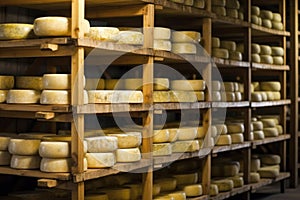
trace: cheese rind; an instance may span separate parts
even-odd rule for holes
[[[252,62],[259,63],[261,62],[261,59],[259,54],[251,54],[251,58]]]
[[[264,133],[261,129],[260,131],[255,131],[253,132],[254,136],[254,140],[261,140],[265,138]]]
[[[260,55],[272,55],[272,48],[268,45],[260,45],[261,50]]]
[[[202,9],[205,8],[205,1],[203,0],[194,0],[194,4],[193,5],[194,7]]]
[[[198,180],[198,173],[190,173],[186,174],[177,174],[172,176],[176,179],[176,184],[177,186],[196,184]]]
[[[282,56],[273,56],[273,63],[276,65],[283,65],[284,64],[284,60]]]
[[[235,51],[229,51],[229,59],[232,60],[242,61],[243,57],[241,52]]]
[[[278,22],[272,21],[272,28],[278,30],[284,30],[284,26],[282,22]]]
[[[34,90],[20,90],[14,89],[8,91],[7,96],[6,102],[8,103],[21,104],[31,104],[38,103],[40,98],[40,91]]]
[[[265,19],[272,20],[273,18],[273,13],[271,11],[267,10],[260,10],[260,17],[261,17]]]
[[[260,88],[265,91],[280,91],[281,89],[281,83],[277,81],[269,81],[267,82],[261,82],[260,84]]]
[[[212,5],[219,6],[224,6],[222,7],[226,6],[226,0],[212,0]]]
[[[259,54],[261,51],[260,45],[255,43],[252,43],[251,46],[251,53],[254,54]]]
[[[220,48],[220,39],[216,37],[212,37],[211,41],[212,39],[212,48]]]
[[[240,9],[240,4],[238,0],[226,0],[226,8],[239,9]]]
[[[228,179],[233,181],[234,185],[234,188],[242,187],[244,184],[244,179],[242,177],[236,176],[234,177],[229,177]]]
[[[196,43],[200,42],[201,38],[201,36],[200,32],[190,31],[173,31],[172,34],[172,41],[176,43]]]
[[[176,179],[174,178],[162,178],[154,180],[154,183],[159,185],[161,189],[159,190],[162,192],[174,191],[176,187],[177,183]]]
[[[118,148],[121,149],[126,148],[124,149],[131,148],[132,148],[140,146],[142,142],[142,136],[141,132],[127,132],[129,133],[125,133],[107,134],[107,136],[109,136],[116,137],[118,140]]]
[[[237,144],[245,142],[244,141],[244,137],[242,133],[237,133],[233,134],[230,134],[231,140],[232,140],[232,144]]]
[[[118,147],[118,141],[117,137],[105,136],[97,136],[99,137],[95,137],[85,138],[85,139],[87,142],[87,151],[90,153],[98,153],[111,152],[115,151]]]
[[[282,22],[282,17],[280,13],[273,13],[273,17],[272,21],[278,22]]]
[[[106,153],[87,153],[86,155],[88,166],[88,168],[105,168],[114,166],[114,165],[116,162],[115,154],[110,152]]]
[[[273,128],[264,128],[263,130],[265,137],[277,137],[279,135],[278,131],[276,127],[271,127]]]
[[[193,152],[194,152],[200,149],[200,145],[198,140],[188,140],[186,141],[177,141],[173,143],[172,144],[172,152],[176,153]]]
[[[25,89],[38,90],[42,90],[43,88],[43,81],[42,83],[43,78],[38,76],[17,76],[15,79],[15,87],[19,89]]]
[[[260,121],[254,121],[250,123],[254,126],[253,127],[254,131],[263,130],[263,123]]]
[[[168,129],[163,129],[159,130],[154,130],[153,135],[153,143],[161,143],[168,142],[170,137],[169,138],[169,133]]]
[[[261,60],[261,63],[268,64],[273,64],[274,63],[273,58],[272,56],[268,55],[262,55],[260,56]]]
[[[179,128],[178,131],[178,139],[176,139],[182,141],[187,140],[192,140],[196,138],[197,136],[197,128]]]
[[[153,156],[164,156],[171,155],[172,153],[172,145],[169,143],[160,143],[156,144],[153,144]]]
[[[198,100],[196,95],[195,92],[191,91],[170,91],[170,102],[197,102]]]
[[[271,47],[272,51],[272,56],[284,56],[284,49],[281,47],[273,47],[275,46]]]
[[[38,169],[40,166],[41,159],[40,157],[35,155],[31,156],[16,155],[12,155],[10,165],[11,168],[18,169]]]
[[[126,149],[117,149],[115,153],[116,155],[116,161],[119,162],[125,163],[130,162],[136,162],[140,160],[141,160],[141,153],[139,149],[140,148],[130,148]]]
[[[97,40],[108,42],[114,42],[118,41],[118,37],[119,29],[114,27],[90,27],[90,29],[89,33],[86,34],[86,36],[92,39]]]
[[[43,89],[56,90],[67,90],[71,89],[71,75],[69,74],[44,74],[43,77]]]
[[[221,48],[228,49],[226,50],[232,51],[236,51],[236,42],[232,41],[227,41],[223,40],[222,42],[221,40]]]
[[[189,185],[179,186],[179,189],[183,190],[185,193],[187,197],[194,197],[201,196],[203,194],[202,185],[200,184],[191,184],[193,185]]]
[[[229,51],[227,49],[221,48],[213,48],[212,51],[212,56],[219,58],[228,59],[229,57]]]
[[[244,124],[242,123],[228,123],[227,125],[228,133],[232,134],[235,133],[243,133],[245,130]]]
[[[42,158],[40,165],[40,170],[43,172],[52,172],[61,173],[70,172],[71,170],[72,163],[72,159],[70,158],[62,158],[58,159],[48,158]]]
[[[230,135],[220,135],[217,140],[216,144],[215,145],[219,146],[228,145],[232,144],[232,141]]]
[[[171,82],[171,89],[175,90],[184,91],[201,91],[205,90],[206,85],[204,80],[174,80],[172,81]]]
[[[32,24],[16,23],[3,23],[5,24],[0,24],[0,40],[12,40],[25,39],[32,38],[34,37],[33,30],[33,26]]]
[[[219,194],[218,186],[215,184],[210,184],[210,193],[209,191],[210,196],[217,196],[215,195]]]
[[[5,136],[1,136],[0,134],[0,151],[7,151],[8,149],[9,144],[11,139],[11,137]]]
[[[44,158],[66,158],[71,156],[70,149],[70,143],[69,142],[47,141],[43,141],[40,143],[39,150],[39,155]]]
[[[195,54],[197,53],[197,49],[196,44],[190,43],[172,43],[172,47],[171,51],[176,54]]]
[[[266,154],[268,155],[261,155],[259,156],[261,160],[261,163],[267,165],[279,165],[281,162],[281,157],[278,155],[270,154]]]
[[[272,28],[272,21],[268,19],[262,19],[262,26],[263,26],[267,28]]]
[[[3,165],[10,165],[11,158],[11,154],[7,151],[2,151],[1,149],[0,154],[0,163],[1,167]]]
[[[89,103],[142,103],[143,101],[143,95],[141,91],[131,91],[125,90],[127,91],[119,90],[90,90],[89,89],[88,94]]]
[[[230,8],[226,8],[226,16],[237,19],[239,17],[238,13],[239,15],[238,10],[239,9],[232,8],[234,9]]]
[[[6,102],[8,91],[9,90],[0,90],[0,103],[2,103]]]
[[[40,97],[40,104],[70,104],[71,102],[71,94],[69,90],[43,90]],[[87,103],[87,99],[86,98],[85,103]]]
[[[251,14],[254,15],[259,16],[260,14],[260,8],[257,6],[251,6]]]
[[[212,181],[212,184],[216,184],[218,186],[218,190],[221,192],[225,192],[230,191],[234,188],[234,184],[232,180],[228,180],[224,179],[222,180]]]
[[[12,154],[27,156],[37,155],[38,153],[39,148],[41,140],[35,139],[20,139],[12,138],[10,141],[8,148],[9,152]]]
[[[118,35],[118,44],[123,44],[138,45],[142,45],[143,43],[144,38],[143,33],[135,31],[120,31]]]
[[[212,11],[218,15],[222,16],[226,16],[226,8],[221,6],[217,6],[213,5],[212,7]]]

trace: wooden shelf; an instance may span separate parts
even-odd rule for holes
[[[251,142],[243,142],[245,143],[238,144],[234,144],[227,146],[214,146],[212,153],[219,153],[223,152],[236,150],[250,147],[251,146]]]
[[[290,36],[290,32],[286,31],[274,30],[276,29],[271,29],[261,26],[255,24],[251,24],[251,27],[253,31],[252,35],[257,36],[273,35],[284,36]]]
[[[62,113],[71,112],[72,110],[70,105],[48,105],[30,104],[0,104],[0,111],[21,111],[40,112],[51,112]]]
[[[212,107],[210,102],[195,102],[193,103],[154,103],[154,110],[173,110],[190,109],[204,109]]]
[[[288,172],[281,172],[278,177],[277,177],[273,179],[261,178],[261,179],[258,183],[254,183],[250,184],[251,188],[251,192],[254,192],[258,189],[264,186],[266,186],[279,181],[286,179],[290,177],[290,173]]]
[[[158,62],[175,63],[173,62],[180,63],[207,63],[211,62],[211,58],[207,55],[203,55],[185,54],[175,54],[171,52],[159,50],[154,50],[155,61]]]
[[[215,108],[230,108],[243,107],[247,107],[251,104],[247,101],[242,101],[240,102],[212,102],[212,107]]]
[[[252,63],[252,69],[257,69],[272,70],[281,70],[286,71],[290,70],[290,67],[287,65],[276,65],[270,64],[256,63]]]
[[[248,68],[250,67],[250,63],[248,62],[243,61],[229,60],[224,59],[220,58],[213,57],[213,61],[217,66],[218,67],[235,67]]]
[[[250,185],[245,185],[243,186],[238,188],[234,188],[230,191],[228,192],[224,192],[217,194],[219,195],[213,196],[209,199],[211,200],[221,200],[226,199],[230,197],[234,196],[238,194],[244,193],[245,192],[250,191]]]
[[[278,106],[287,105],[291,104],[291,100],[287,99],[287,100],[270,101],[256,102],[250,102],[250,104],[252,108],[263,107]]]
[[[252,144],[254,147],[260,145],[271,143],[282,141],[290,139],[292,137],[288,134],[283,134],[285,135],[281,135],[277,137],[272,137],[266,138],[262,140],[256,140],[252,141]]]
[[[204,195],[202,196],[190,198],[187,198],[187,200],[208,200],[209,198],[209,196],[208,195]]]
[[[212,22],[213,21],[215,23],[219,23],[233,26],[242,27],[249,27],[250,25],[251,24],[247,22],[239,19],[229,17],[225,16],[216,15],[216,18],[213,18]]]
[[[123,103],[125,104],[88,104],[80,106],[76,106],[78,107],[74,108],[74,112],[78,114],[86,114],[103,113],[122,112],[130,112],[147,111],[150,106],[148,108],[146,105],[140,104],[127,104]]]

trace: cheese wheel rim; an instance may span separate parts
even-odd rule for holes
[[[33,38],[34,36],[33,30],[33,26],[32,24],[16,23],[3,23],[5,24],[0,24],[0,40],[11,40],[26,39]]]

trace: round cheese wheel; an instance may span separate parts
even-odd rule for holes
[[[226,8],[221,6],[214,6],[213,4],[212,8],[212,12],[216,13],[218,15],[222,16],[226,16]]]
[[[116,162],[115,154],[110,152],[106,153],[86,153],[86,157],[88,166],[88,168],[105,168],[114,166],[114,165]]]
[[[261,59],[259,54],[251,54],[251,58],[252,62],[259,63],[261,62]]]
[[[216,144],[217,146],[230,145],[232,144],[232,141],[230,135],[220,135],[217,140]]]
[[[221,192],[225,192],[230,191],[234,188],[234,184],[232,180],[224,179],[222,180],[212,181],[212,183],[217,185],[218,186],[218,190]]]
[[[58,90],[67,90],[71,89],[71,75],[69,74],[44,74],[43,77],[43,89]]]
[[[154,27],[153,34],[154,40],[169,40],[171,36],[171,30],[169,28],[161,27]]]
[[[267,101],[267,96],[266,92],[260,92],[260,93],[262,97],[262,101]]]
[[[230,134],[231,140],[232,140],[232,144],[237,144],[245,142],[244,141],[244,137],[242,133],[237,133],[233,134]]]
[[[0,103],[2,103],[6,102],[8,91],[9,90],[0,90]]]
[[[263,26],[267,28],[272,28],[272,21],[268,19],[262,19],[262,26]]]
[[[254,140],[261,140],[265,138],[264,133],[265,132],[261,130],[259,131],[255,131],[253,132],[254,136]]]
[[[196,44],[190,43],[172,43],[172,47],[171,51],[176,54],[195,54],[197,53],[197,49]]]
[[[244,12],[238,11],[238,19],[242,20],[243,22],[244,18]]]
[[[24,104],[29,104],[38,103],[38,102],[40,98],[40,91],[34,90],[19,90],[13,89],[15,90],[9,90],[7,94],[7,98],[6,101],[7,103]]]
[[[117,90],[89,90],[88,93],[88,99],[89,103],[114,103],[142,103],[143,101],[143,95],[141,91],[135,91]]]
[[[90,90],[103,90],[105,87],[105,80],[100,78],[88,78],[87,80],[86,78],[86,82],[85,89]]]
[[[278,167],[280,166],[275,166],[277,167],[265,167],[259,168],[261,169],[257,172],[260,174],[260,177],[265,178],[275,178],[279,175],[279,171]]]
[[[86,194],[84,198],[86,200],[109,200],[108,197],[108,195],[104,193],[99,193],[95,194]]]
[[[218,186],[215,184],[210,184],[210,193],[209,191],[210,196],[215,196],[219,194]]]
[[[226,50],[232,51],[236,51],[236,42],[232,41],[221,41],[221,48],[228,49]]]
[[[226,6],[226,0],[212,0],[212,5],[218,6],[222,6],[222,7]]]
[[[169,133],[168,129],[163,129],[159,130],[154,130],[153,137],[153,143],[161,143],[168,142],[170,137],[169,138]]]
[[[271,47],[272,51],[272,56],[284,56],[284,49],[281,47],[273,47],[275,46]]]
[[[111,152],[115,151],[118,147],[118,141],[117,137],[105,136],[100,136],[96,137],[92,137],[86,138],[85,139],[87,142],[87,151],[91,153],[96,153]]]
[[[259,17],[255,15],[251,15],[251,23],[258,25],[259,25]]]
[[[40,143],[39,150],[39,155],[44,158],[66,158],[71,156],[70,143],[68,142],[49,141],[43,141]]]
[[[8,149],[9,144],[11,139],[11,137],[7,136],[1,136],[0,134],[0,151],[7,151]]]
[[[135,31],[120,31],[118,35],[118,42],[116,43],[121,44],[139,45],[142,45],[143,43],[144,38],[143,33]]]
[[[159,184],[155,183],[152,185],[152,194],[153,196],[157,196],[160,192],[161,190],[161,186]]]
[[[212,48],[220,48],[220,39],[216,37],[212,37],[211,41],[212,39]]]
[[[263,130],[265,137],[277,137],[279,135],[278,132],[278,131],[276,127],[271,127],[273,128],[264,128]]]
[[[262,118],[261,121],[263,123],[263,127],[266,128],[272,128],[276,127],[276,120],[272,118]]]
[[[125,149],[130,148],[139,147],[141,144],[142,140],[142,136],[141,132],[126,132],[126,133],[108,134],[106,135],[109,136],[110,136],[118,138],[118,148],[122,149],[125,148]]]
[[[236,9],[226,8],[226,16],[237,19],[238,17],[238,9]]]
[[[167,90],[169,89],[169,79],[167,78],[154,78],[154,83],[153,87],[155,88],[152,88],[156,91]]]
[[[226,8],[239,9],[240,9],[240,4],[238,0],[226,0]]]
[[[40,170],[43,172],[58,172],[56,173],[70,172],[71,170],[72,163],[72,159],[70,158],[62,158],[58,159],[46,158],[42,158],[40,165]]]
[[[220,91],[221,89],[221,85],[220,81],[212,81],[212,86],[211,84],[212,90],[213,91]]]
[[[235,95],[235,101],[242,101],[242,93],[240,92],[236,92],[234,93]]]
[[[268,101],[273,101],[274,99],[273,92],[267,91],[266,90],[267,98]]]
[[[269,155],[260,155],[260,157],[262,164],[271,165],[279,165],[281,161],[281,160],[280,156],[271,154],[267,154]]]
[[[212,94],[212,100],[215,101],[221,101],[221,93],[216,91],[213,91]]]
[[[174,197],[168,196],[169,195],[166,195],[162,196],[158,196],[153,199],[155,200],[174,200]]]
[[[242,43],[238,43],[236,47],[236,51],[240,52],[244,52],[244,44]]]
[[[196,138],[197,136],[197,128],[179,128],[178,131],[178,140],[182,140],[180,141],[187,140],[192,140]]]
[[[153,94],[153,100],[155,103],[166,102],[170,102],[170,92],[168,91],[154,91]]]
[[[182,185],[187,185],[196,184],[198,181],[198,174],[196,171],[196,173],[180,174],[173,175],[173,176],[176,180],[176,184],[177,186]]]
[[[168,40],[156,40],[158,39],[154,40],[153,47],[155,50],[170,51],[171,51],[172,47],[171,47],[172,45],[170,41]]]
[[[171,81],[171,89],[174,90],[181,90],[188,91],[192,90],[197,91],[201,91],[205,90],[205,81],[203,80],[175,80]]]
[[[170,91],[170,102],[197,102],[197,97],[194,92],[195,91]]]
[[[216,125],[217,130],[218,128],[217,135],[219,135],[219,133],[223,135],[227,134],[228,132],[227,125],[223,124],[219,124],[221,125]]]
[[[272,21],[272,28],[276,30],[284,30],[284,26],[282,22],[278,22]]]
[[[260,121],[254,121],[250,123],[254,126],[253,127],[254,131],[263,130],[263,123]]]
[[[90,30],[88,34],[86,34],[86,36],[92,39],[97,40],[108,42],[114,42],[118,41],[118,37],[119,29],[114,27],[90,27]]]
[[[196,91],[195,94],[197,98],[198,101],[205,101],[205,92],[203,91]]]
[[[198,140],[187,140],[185,141],[177,141],[173,143],[172,144],[172,152],[176,153],[193,152],[198,151],[200,149],[200,145]]]
[[[34,37],[33,30],[33,26],[32,24],[16,23],[3,23],[5,24],[0,24],[0,40],[12,40],[25,39],[32,38]]]
[[[11,159],[11,154],[7,151],[2,151],[1,149],[0,154],[0,163],[1,167],[3,165],[10,165]]]
[[[178,186],[179,189],[185,192],[185,193],[187,197],[194,197],[201,196],[203,194],[202,185],[200,184],[191,184],[193,185],[188,185]]]
[[[276,65],[283,65],[284,63],[284,58],[281,56],[273,56],[273,63]]]
[[[202,9],[205,8],[205,1],[203,0],[194,0],[194,4],[193,5],[194,7]]]
[[[228,179],[233,181],[234,185],[234,188],[238,188],[243,186],[244,184],[244,179],[243,178],[238,176],[236,176],[232,177],[228,178]]]
[[[273,64],[274,63],[273,58],[272,56],[268,55],[262,55],[260,56],[261,58],[261,63],[268,64]]]
[[[262,26],[262,18],[260,17],[258,17],[258,25],[261,26]]]
[[[186,200],[186,195],[184,191],[176,191],[178,192],[174,192],[168,193],[168,196],[172,197],[174,200]]]
[[[233,92],[222,92],[221,95],[222,101],[232,102],[236,101],[235,97],[235,93]]]
[[[242,61],[243,57],[242,58],[242,53],[237,51],[229,51],[229,59],[232,60]]]
[[[251,46],[251,53],[254,54],[260,54],[261,50],[260,45],[255,43],[252,43]]]
[[[71,36],[71,25],[72,23],[71,18],[61,17],[39,17],[41,18],[36,18],[33,25],[34,33],[38,36]],[[86,20],[84,20],[83,23],[83,30],[82,30],[85,34],[89,33],[90,27],[90,23]]]
[[[260,14],[260,8],[257,6],[251,6],[251,14],[254,15],[259,16]]]
[[[35,139],[22,139],[12,138],[10,141],[8,148],[8,149],[11,154],[22,155],[28,155],[26,156],[37,155],[38,153],[39,147],[41,140]]]
[[[252,172],[256,172],[260,169],[261,165],[261,162],[259,158],[252,158],[251,160],[251,164],[250,171]]]
[[[203,139],[204,138],[206,134],[206,129],[205,131],[204,127],[200,126],[202,127],[198,127],[197,130],[197,137],[195,138],[199,139]]]
[[[268,82],[261,82],[260,84],[260,88],[265,91],[280,91],[281,89],[281,83],[277,81],[270,81]]]
[[[251,172],[250,175],[250,183],[256,183],[260,181],[260,174],[255,172]]]
[[[172,34],[172,41],[175,43],[191,43],[196,42],[194,43],[199,43],[201,39],[201,35],[200,32],[190,31],[173,31]]]
[[[211,133],[211,137],[216,137],[218,135],[218,131],[216,126],[214,125],[213,124],[210,128]]]
[[[184,3],[184,5],[191,6],[194,4],[194,0],[185,0]]]
[[[261,50],[260,55],[272,55],[272,48],[270,46],[266,45],[260,45]]]
[[[71,95],[70,91],[66,90],[43,90],[41,94],[40,100],[40,104],[70,104],[71,102]],[[85,102],[87,103],[86,100]]]
[[[232,134],[235,133],[243,133],[245,131],[244,124],[242,123],[230,123],[228,124],[227,125],[228,133]]]
[[[279,135],[282,135],[283,133],[283,129],[282,125],[276,125],[276,129],[277,129]]]
[[[154,183],[159,185],[160,187],[160,192],[164,192],[173,191],[175,190],[177,184],[176,179],[177,178],[162,178],[154,180]]]
[[[159,143],[157,144],[153,144],[153,156],[167,156],[172,154],[172,145],[169,143]]]
[[[12,155],[10,165],[11,168],[18,169],[38,169],[40,166],[41,158],[38,156],[30,156],[16,155]]]
[[[119,162],[125,163],[130,162],[136,162],[140,160],[141,160],[141,153],[139,149],[140,148],[130,148],[126,149],[117,149],[115,155],[116,153],[116,161]]]
[[[267,10],[260,10],[260,17],[262,17],[264,19],[272,20],[273,18],[273,13],[271,11]]]
[[[42,79],[43,79],[42,77],[34,76],[18,76],[15,78],[16,84],[16,88],[21,89],[41,90],[43,89],[43,84]]]
[[[282,17],[280,13],[273,13],[273,19],[272,20],[276,22],[282,22]]]
[[[229,51],[227,49],[221,48],[213,48],[212,51],[212,56],[219,58],[228,59],[229,57]]]
[[[169,138],[168,142],[173,142],[177,141],[178,137],[179,133],[178,135],[179,132],[177,128],[169,128],[171,129],[167,129],[169,133]]]

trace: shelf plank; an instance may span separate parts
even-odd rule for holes
[[[187,198],[187,200],[208,200],[209,198],[209,196],[208,195],[204,195],[202,196],[190,198]]]
[[[287,65],[276,65],[270,64],[256,63],[252,63],[252,69],[257,69],[272,70],[279,70],[286,71],[290,70],[290,67]]]
[[[250,63],[248,62],[243,61],[229,60],[224,59],[220,58],[213,57],[212,59],[215,64],[219,67],[235,67],[248,68],[250,67]]]
[[[243,107],[247,107],[251,104],[247,101],[242,101],[240,102],[212,102],[212,107],[215,108],[230,108]]]
[[[236,150],[250,147],[251,146],[251,142],[243,142],[245,143],[238,144],[234,144],[226,146],[215,146],[213,149],[212,153],[219,153],[223,152]]]
[[[78,114],[88,114],[103,113],[122,112],[129,112],[146,111],[150,109],[145,105],[141,104],[127,104],[123,103],[121,104],[89,104],[78,106],[73,108],[74,112]]]
[[[174,110],[191,109],[204,109],[212,107],[210,102],[195,102],[193,103],[155,103],[154,105],[154,109],[157,110]]]
[[[252,108],[261,107],[279,106],[283,105],[287,105],[291,104],[291,100],[287,99],[285,100],[271,101],[255,102],[250,102]]]
[[[67,112],[71,112],[71,110],[72,110],[70,105],[48,105],[30,104],[0,104],[0,111],[20,111],[39,112],[56,112],[58,113],[63,112],[63,113]]]
[[[42,44],[55,44],[62,45],[71,44],[73,43],[71,39],[67,37],[64,37],[60,38],[53,38],[35,39],[19,40],[1,41],[0,42],[0,48],[9,48],[22,47],[26,47],[39,46]]]
[[[251,35],[271,35],[286,36],[290,36],[290,32],[286,31],[276,30],[275,29],[271,29],[261,26],[255,24],[251,24],[251,28],[253,29],[253,34]]]
[[[154,50],[154,52],[155,60],[158,61],[182,63],[184,62],[193,63],[207,63],[211,62],[211,58],[210,57],[205,55],[183,54],[175,54],[171,52],[159,50]]]
[[[281,172],[278,177],[277,177],[273,179],[262,178],[258,183],[254,183],[250,184],[251,188],[251,192],[255,192],[258,189],[264,186],[270,185],[270,184],[281,181],[282,180],[286,179],[290,177],[290,173],[288,172]]]
[[[213,21],[215,23],[220,23],[232,25],[240,27],[250,27],[251,24],[245,21],[238,19],[225,16],[216,15],[216,18],[213,18],[212,22]]]
[[[286,140],[290,139],[292,137],[288,134],[283,134],[285,135],[281,135],[277,137],[272,137],[266,138],[262,140],[256,140],[252,141],[253,147],[260,145],[272,143]]]

